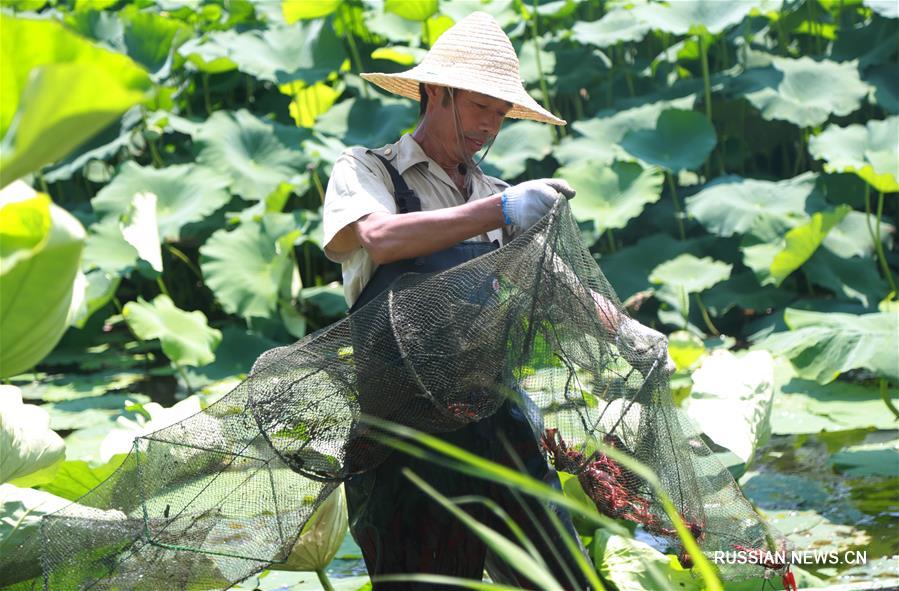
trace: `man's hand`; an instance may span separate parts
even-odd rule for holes
[[[548,178],[523,182],[507,189],[503,192],[502,209],[506,224],[515,226],[522,230],[527,230],[548,213],[561,194],[570,199],[575,196],[575,191],[565,180]]]

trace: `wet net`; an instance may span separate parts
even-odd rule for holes
[[[311,513],[349,476],[376,467],[389,453],[360,418],[366,414],[432,433],[450,432],[494,413],[510,396],[518,397],[548,458],[558,468],[575,474],[602,514],[632,521],[685,557],[673,526],[650,485],[602,453],[597,441],[629,454],[653,470],[707,555],[717,550],[778,551],[783,538],[763,524],[727,471],[672,402],[665,366],[665,339],[647,340],[627,316],[587,248],[564,199],[542,221],[504,247],[442,273],[403,275],[386,291],[348,317],[289,346],[271,350],[257,360],[248,378],[214,405],[181,422],[138,439],[122,468],[74,504],[42,519],[40,542],[46,590],[175,590],[225,588],[285,559]],[[762,566],[722,566],[725,579],[759,575]],[[764,568],[780,571],[784,565],[773,562]]]

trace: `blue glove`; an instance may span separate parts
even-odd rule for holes
[[[502,194],[502,209],[506,225],[514,226],[520,230],[527,230],[548,213],[561,194],[570,199],[575,195],[575,191],[565,180],[548,178],[524,182],[508,188]]]

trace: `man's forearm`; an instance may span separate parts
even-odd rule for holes
[[[399,215],[373,214],[355,223],[355,232],[361,247],[366,249],[374,262],[380,264],[431,254],[449,247],[462,241],[485,233],[503,225],[502,205],[500,194],[458,206],[430,211],[415,212]]]

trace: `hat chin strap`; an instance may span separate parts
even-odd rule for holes
[[[464,169],[463,174],[463,181],[466,188],[470,188],[472,180],[476,177],[480,182],[486,182],[483,172],[479,166],[486,156],[495,140],[496,136],[491,136],[487,143],[486,149],[481,157],[476,162],[466,154],[464,141],[464,137],[461,131],[461,121],[454,100],[454,95],[455,89],[451,87],[447,87],[449,94],[452,108],[454,129],[456,141],[455,146],[459,152],[457,154]]]

